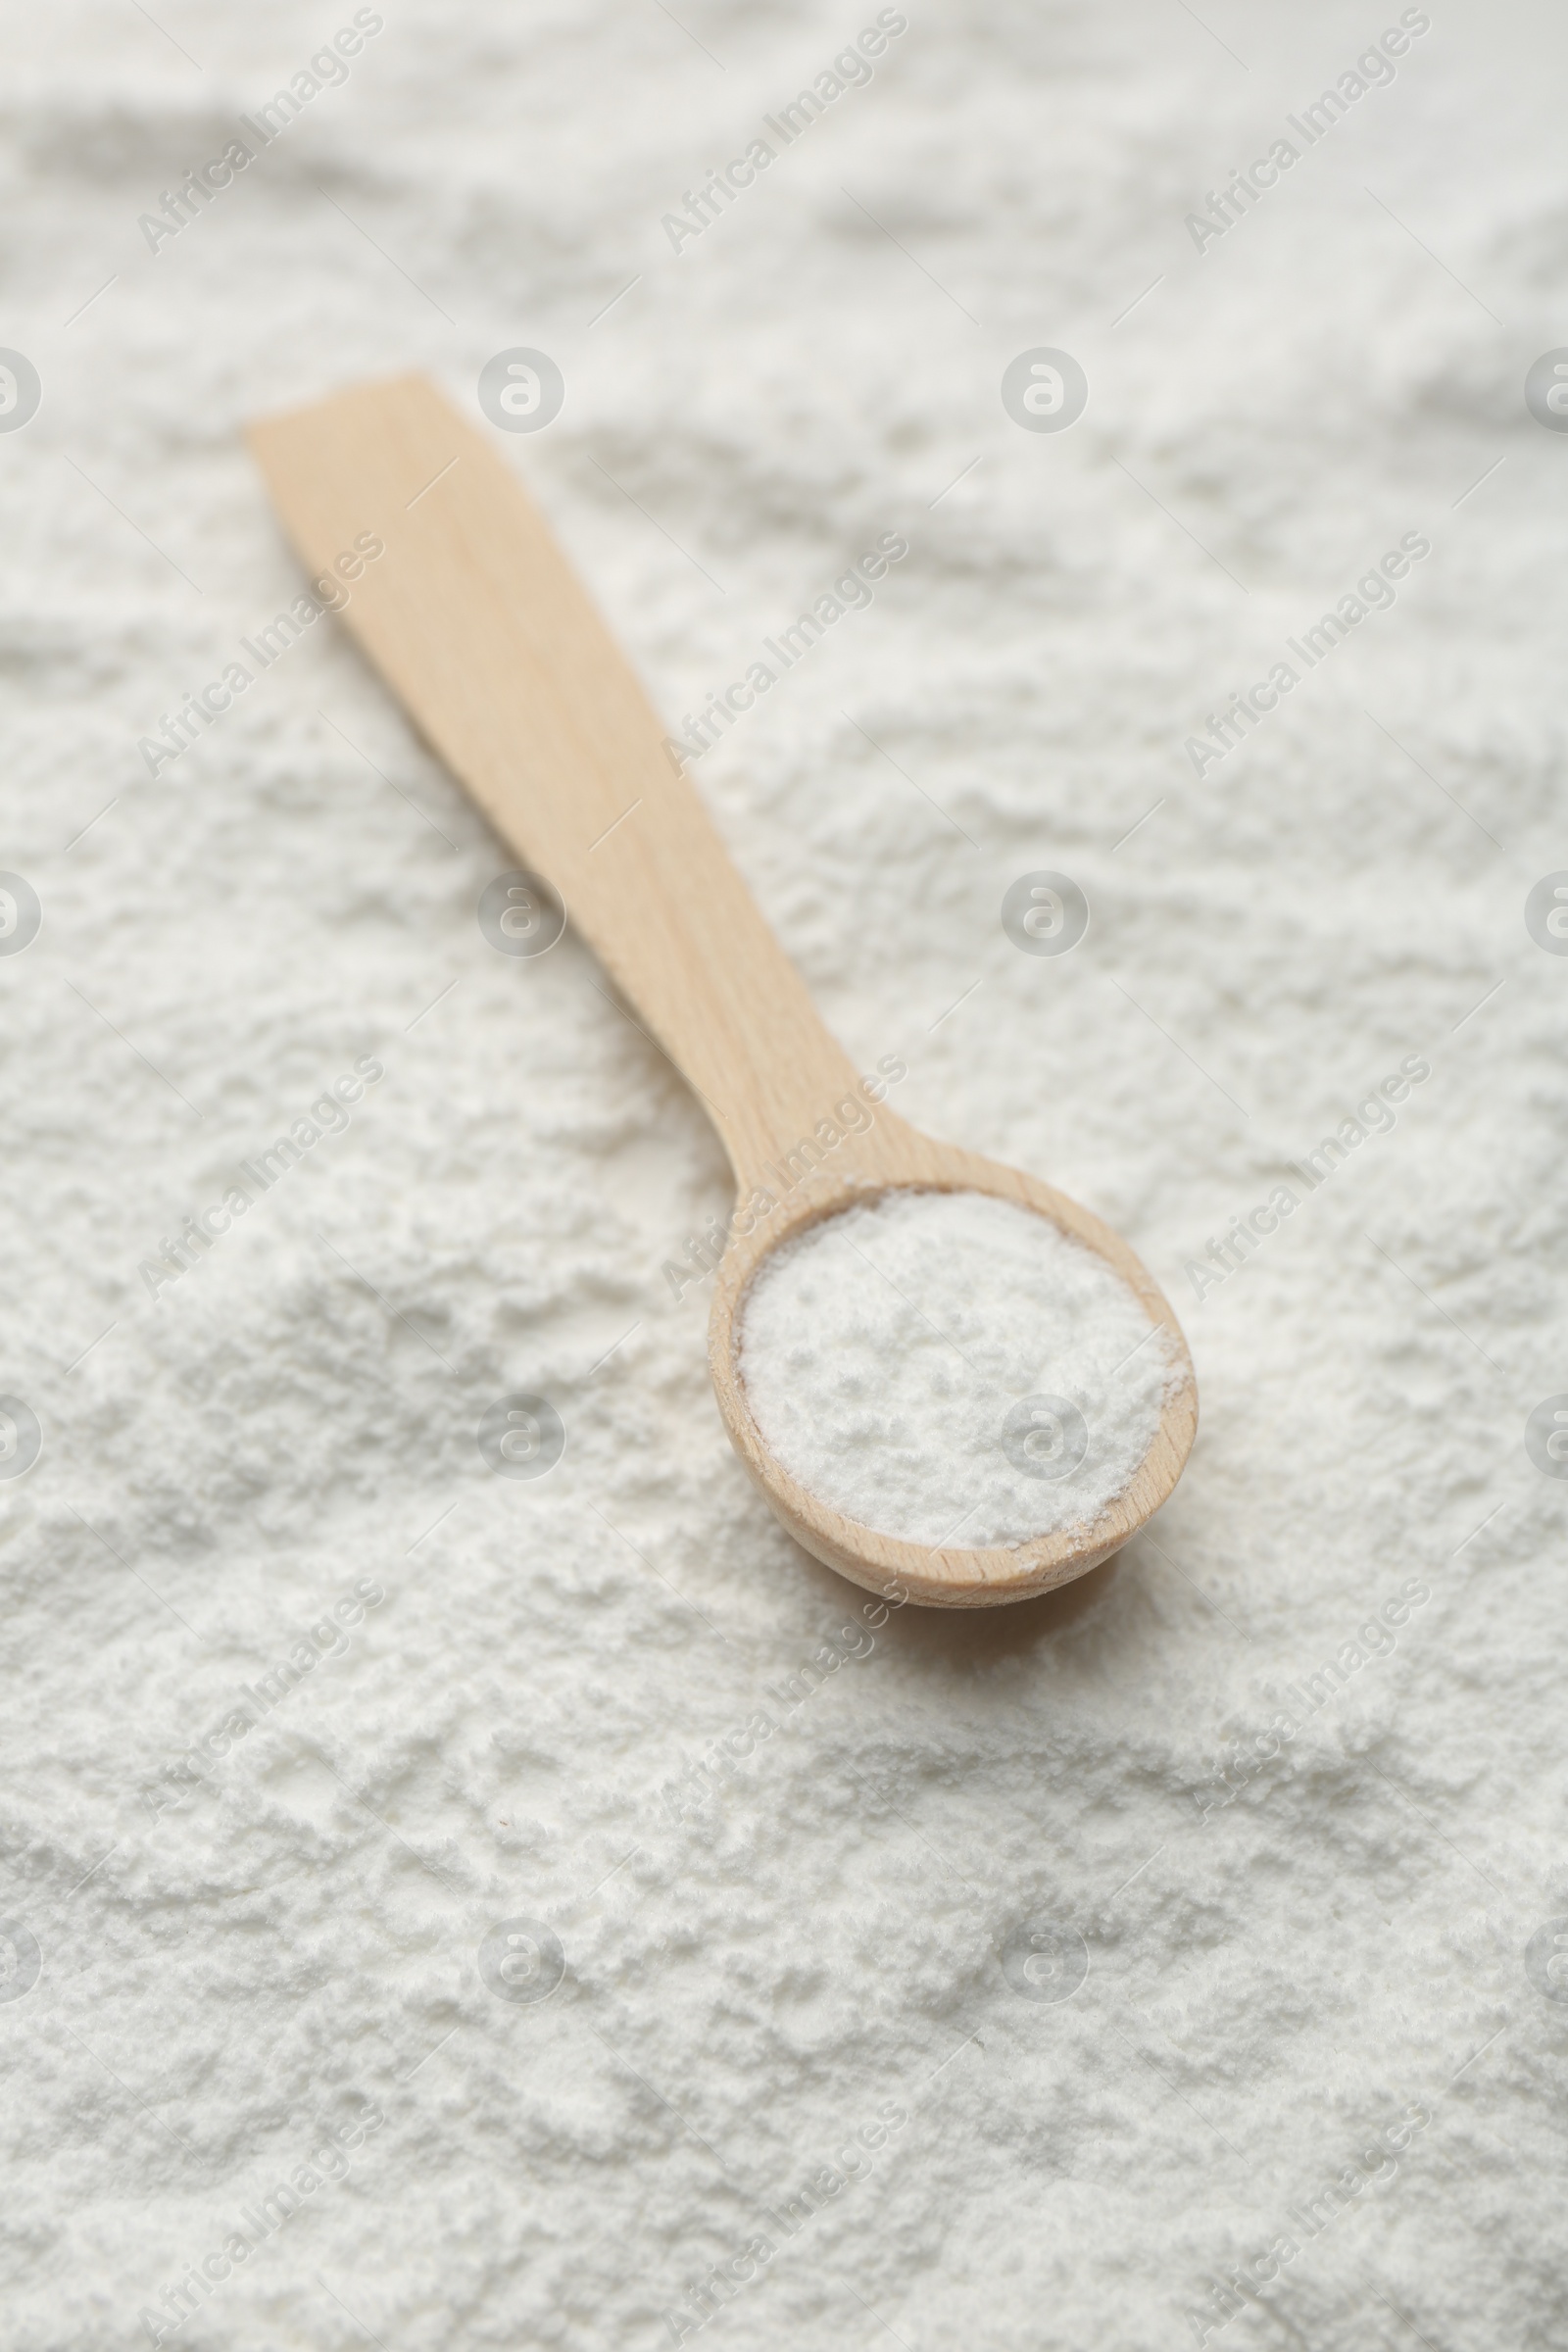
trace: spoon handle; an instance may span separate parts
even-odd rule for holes
[[[285,527],[314,579],[330,578],[346,625],[427,739],[525,865],[551,883],[612,978],[710,1109],[742,1187],[857,1086],[856,1070],[820,1021],[806,986],[760,913],[609,630],[513,471],[423,377],[409,375],[341,393],[318,405],[256,424],[248,435]],[[369,536],[385,550],[357,569]]]

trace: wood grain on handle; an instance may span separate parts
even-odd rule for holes
[[[742,1186],[856,1084],[856,1069],[822,1025],[804,984],[755,906],[692,787],[665,753],[662,729],[612,637],[512,470],[425,379],[412,375],[352,391],[251,428],[250,439],[290,537],[313,576],[328,571],[361,533],[377,533],[387,551],[354,582],[342,618],[441,758],[472,794],[521,861],[550,882],[614,980],[710,1107]]]

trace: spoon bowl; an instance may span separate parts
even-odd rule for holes
[[[791,1536],[817,1558],[861,1586],[935,1607],[992,1606],[1042,1593],[1095,1567],[1123,1545],[1167,1498],[1182,1472],[1197,1431],[1197,1389],[1185,1341],[1170,1306],[1134,1252],[1111,1228],[1057,1191],[1019,1170],[926,1137],[883,1111],[862,1143],[873,1167],[851,1170],[800,1187],[796,1197],[728,1246],[717,1270],[709,1327],[709,1364],[720,1412],[736,1452]],[[798,1481],[776,1456],[756,1422],[739,1363],[738,1331],[749,1286],[771,1251],[814,1225],[898,1188],[984,1194],[1037,1213],[1106,1260],[1170,1339],[1171,1356],[1160,1418],[1151,1446],[1132,1483],[1093,1519],[1020,1544],[981,1548],[917,1543],[882,1533],[845,1515]]]
[[[749,1212],[773,1162],[797,1157],[828,1106],[858,1093],[857,1075],[747,891],[634,676],[541,517],[496,451],[419,376],[364,386],[254,427],[249,438],[318,598],[334,607],[429,742],[525,863],[553,887],[656,1043],[701,1098],[727,1147],[740,1212],[716,1274],[708,1351],[720,1413],[737,1453],[791,1535],[821,1561],[870,1589],[944,1607],[992,1605],[1045,1592],[1092,1568],[1128,1540],[1170,1494],[1194,1441],[1198,1397],[1186,1346],[1170,1306],[1126,1242],[1087,1210],[1032,1176],[924,1136],[883,1106],[761,1217]],[[1170,1338],[1170,1368],[1157,1431],[1131,1484],[1090,1522],[1014,1545],[982,1549],[906,1542],[849,1519],[801,1485],[776,1458],[757,1426],[738,1362],[737,1322],[749,1285],[768,1252],[821,1219],[897,1188],[988,1194],[1038,1213],[1107,1261]]]

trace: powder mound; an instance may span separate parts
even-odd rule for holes
[[[1034,1211],[977,1193],[900,1190],[823,1220],[765,1257],[743,1299],[738,1331],[738,1365],[756,1422],[775,1455],[801,1484],[843,1514],[883,1535],[934,1544],[951,1539],[967,1546],[1013,1545],[1092,1520],[1131,1483],[1155,1434],[1175,1349],[1133,1292],[1102,1258]]]

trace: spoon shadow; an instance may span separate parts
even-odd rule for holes
[[[913,1660],[980,1669],[1032,1652],[1039,1644],[1062,1634],[1108,1595],[1122,1554],[1118,1552],[1093,1569],[1048,1592],[993,1610],[944,1609],[909,1606],[893,1609],[875,1634],[878,1643]],[[833,1603],[848,1600],[852,1615],[858,1616],[866,1598],[860,1589],[796,1546],[802,1564],[819,1592]]]

